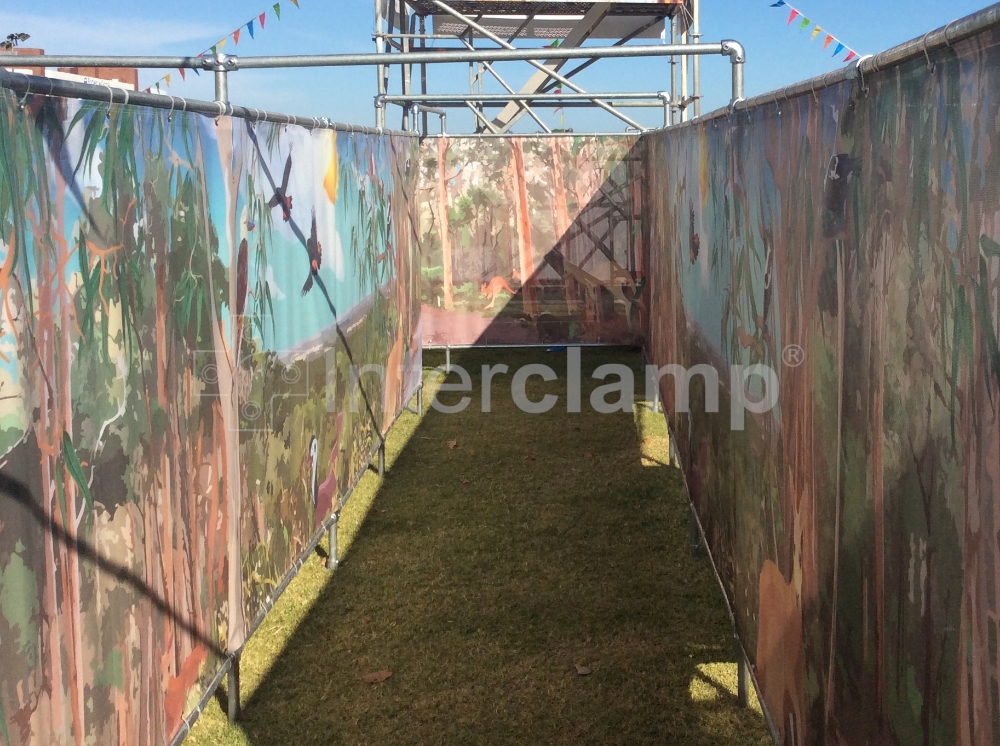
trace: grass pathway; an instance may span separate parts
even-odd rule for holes
[[[459,415],[404,415],[389,435],[387,476],[366,475],[343,513],[339,537],[345,563],[333,574],[324,571],[319,556],[310,559],[249,644],[243,658],[244,717],[231,727],[216,702],[202,715],[185,744],[642,744],[765,746],[771,742],[759,712],[737,708],[732,632],[707,558],[689,556],[686,500],[678,472],[667,465],[668,442],[663,417],[648,413],[600,415],[589,408],[590,370],[605,362],[626,362],[639,370],[637,354],[584,350],[583,413],[565,413],[565,377],[549,383],[530,379],[528,395],[561,394],[559,405],[545,415],[526,415],[511,404],[509,375],[494,378],[492,414],[480,413],[478,372],[482,364],[508,363],[512,372],[529,361],[565,367],[565,355],[540,352],[478,351],[452,355],[473,375],[473,405]],[[386,681],[370,685],[362,677],[377,671],[393,671]]]

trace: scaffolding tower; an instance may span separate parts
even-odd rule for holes
[[[378,126],[386,126],[386,104],[402,106],[402,128],[411,128],[411,117],[422,115],[422,131],[427,132],[427,113],[443,115],[446,108],[467,108],[474,114],[477,133],[506,134],[524,115],[532,118],[545,133],[551,131],[533,109],[540,106],[558,107],[597,106],[611,112],[632,129],[638,126],[620,109],[640,107],[664,108],[664,125],[675,124],[701,114],[700,58],[696,55],[671,55],[669,91],[593,95],[570,80],[599,59],[590,57],[563,73],[567,59],[529,61],[536,71],[516,89],[488,62],[469,62],[469,94],[453,92],[431,94],[427,88],[427,67],[406,61],[409,54],[434,50],[462,52],[483,48],[517,49],[519,40],[554,40],[560,49],[577,48],[592,39],[612,41],[610,46],[622,46],[634,39],[662,39],[672,45],[697,45],[700,41],[700,0],[467,0],[375,0],[375,27],[373,36],[378,53],[398,54],[399,62],[377,66],[379,96],[376,100]],[[507,94],[484,94],[484,79],[488,75],[495,79]],[[395,87],[401,93],[391,95],[389,87]],[[488,109],[500,109],[496,114],[487,114]]]

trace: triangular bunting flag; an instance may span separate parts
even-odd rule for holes
[[[193,68],[193,72],[198,76],[200,77],[200,72],[197,68]]]
[[[217,54],[217,47],[218,46],[214,45],[210,48],[213,55]]]
[[[843,51],[845,47],[842,43],[838,43],[832,56],[836,57],[837,56]]]
[[[275,3],[273,6],[274,11],[276,16],[279,21],[280,19],[280,3]]]
[[[298,0],[290,0],[296,8],[299,8]]]
[[[831,44],[834,39],[833,35],[828,34],[827,35],[823,44],[823,48],[824,50]]]
[[[796,18],[796,17],[800,15],[799,11],[792,9],[790,13],[788,21],[786,25],[790,25]]]
[[[170,87],[170,82],[171,76],[172,75],[168,74],[164,76],[164,79],[167,87]]]
[[[852,49],[849,54],[845,59],[845,62],[849,62],[857,56],[856,51],[855,53]]]
[[[786,5],[786,4],[785,0],[776,0],[778,1],[774,3],[770,6],[773,7],[782,7]]]
[[[219,51],[221,51],[225,45],[228,40],[228,36],[218,42],[217,46]]]
[[[811,37],[811,40],[813,40],[817,37],[821,30],[821,29],[822,28],[817,25],[814,30]]]
[[[250,35],[253,40],[254,37],[254,21],[252,20],[247,23],[247,28]]]
[[[186,80],[186,74],[184,68],[178,68],[178,70],[182,78],[182,80]]]
[[[236,29],[233,33],[234,44],[237,45],[239,44],[239,38],[241,33],[241,29]]]
[[[266,15],[266,11],[265,13],[261,13],[258,18],[259,23],[261,28],[264,29],[265,25]]]
[[[803,18],[803,20],[800,25],[800,31],[806,28],[811,23],[810,19],[806,18]]]

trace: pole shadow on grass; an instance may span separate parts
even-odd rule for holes
[[[631,365],[641,383],[638,353],[620,350],[583,350],[582,413],[566,413],[566,353],[501,350],[454,351],[452,361],[472,374],[473,392],[441,394],[445,404],[470,395],[474,400],[464,412],[450,416],[430,409],[419,423],[411,416],[389,435],[390,467],[343,565],[333,575],[299,579],[323,586],[301,617],[270,616],[256,634],[273,644],[287,636],[255,687],[248,679],[240,730],[193,731],[192,742],[275,744],[392,743],[491,744],[564,743],[769,744],[762,716],[736,706],[734,637],[708,560],[689,555],[687,500],[679,473],[669,465],[663,415],[594,412],[589,404],[595,366],[614,361]],[[534,416],[516,409],[509,390],[513,372],[527,363],[546,363],[560,375],[557,381],[528,380],[527,394],[535,402],[548,393],[561,397],[550,412]],[[492,413],[481,413],[481,365],[508,364],[511,373],[492,379]],[[364,675],[388,671],[393,675],[382,683],[365,683]],[[444,364],[444,354],[427,353],[427,365]]]

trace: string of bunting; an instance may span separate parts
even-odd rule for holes
[[[552,114],[561,113],[561,126],[565,129],[565,110],[563,106],[554,107]],[[557,39],[550,39],[548,44],[544,46],[547,48],[557,48],[561,46],[563,40]],[[560,95],[563,93],[562,83],[558,83],[553,90],[553,93]]]
[[[246,31],[253,40],[255,36],[255,29],[264,30],[268,12],[266,10],[240,26],[213,45],[199,53],[199,57],[210,53],[214,55],[222,51],[226,44],[231,39],[235,46],[239,44],[242,33]],[[159,92],[161,83],[165,83],[166,87],[170,87],[173,73],[168,73],[151,86],[145,89],[148,94],[155,89]],[[272,12],[275,18],[280,21],[281,17],[281,2],[275,2],[272,7]],[[177,68],[182,80],[186,80],[186,70],[182,68]],[[286,0],[299,9],[299,0]],[[200,71],[196,68],[191,69],[195,74],[200,76]]]
[[[811,40],[815,40],[825,29],[814,23],[800,11],[789,4],[784,0],[777,0],[770,6],[776,8],[789,8],[790,14],[786,26],[790,26],[799,19],[799,31],[803,30],[814,24]],[[824,51],[834,44],[836,45],[832,56],[837,57],[846,50],[847,54],[843,62],[850,62],[859,56],[857,52],[849,47],[836,37],[826,32],[823,44]]]

